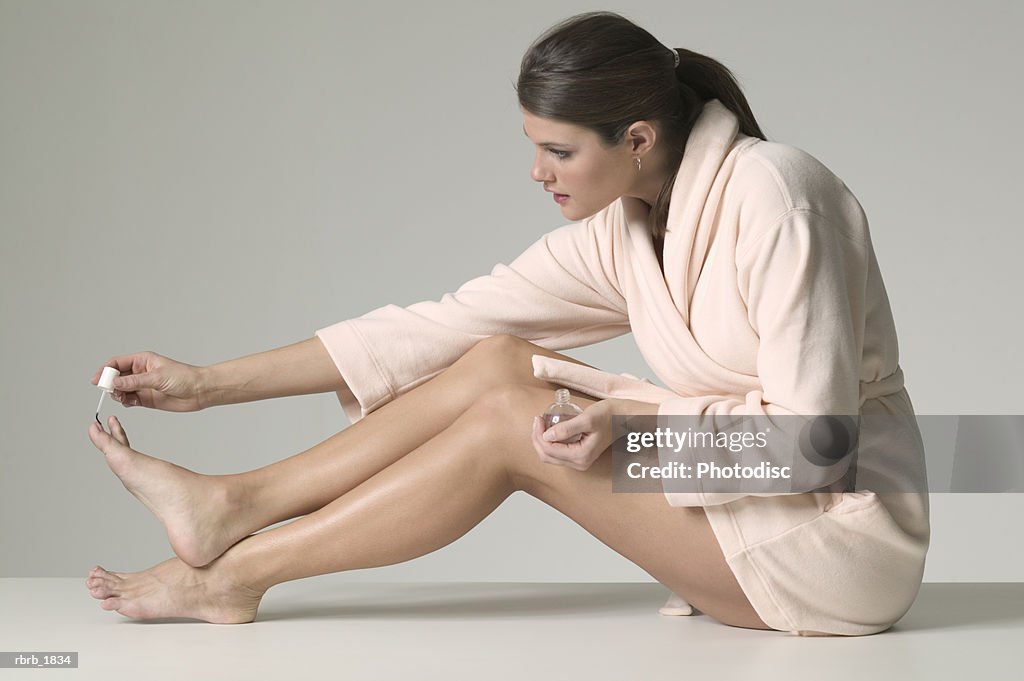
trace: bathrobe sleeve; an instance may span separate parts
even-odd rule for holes
[[[552,350],[583,346],[625,334],[630,330],[625,301],[616,278],[610,235],[613,220],[608,208],[583,221],[566,225],[543,235],[509,264],[496,264],[488,275],[477,277],[437,300],[424,301],[405,307],[389,304],[354,318],[315,331],[336,365],[345,384],[336,394],[348,418],[354,423],[387,402],[437,375],[483,338],[499,334],[515,335]]]
[[[790,431],[801,418],[825,415],[858,415],[860,407],[860,370],[865,320],[865,302],[870,246],[865,232],[842,220],[830,219],[811,210],[800,208],[788,211],[769,228],[739,249],[736,257],[739,289],[747,305],[749,323],[759,336],[757,371],[761,387],[742,396],[712,395],[671,397],[659,404],[658,416],[684,415],[717,417],[753,414],[770,418],[754,420],[762,424],[771,420]],[[722,504],[751,494],[742,491],[665,493],[672,506],[701,506]],[[793,494],[830,484],[847,472],[848,458],[836,465],[804,467],[813,476],[820,476],[808,489],[794,490]],[[711,418],[700,420],[702,424],[722,424],[735,419]],[[792,457],[793,449],[779,446],[780,461]],[[794,443],[795,433],[789,433],[794,439],[780,437],[776,441]],[[768,450],[763,458],[770,459],[774,453]],[[778,493],[762,493],[754,496],[773,496]]]

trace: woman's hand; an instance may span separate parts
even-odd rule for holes
[[[181,363],[149,351],[113,357],[104,365],[116,368],[121,374],[114,382],[113,398],[127,407],[139,406],[177,412],[199,411],[205,407],[201,400],[203,376],[203,368]],[[97,386],[102,367],[92,377],[91,382]]]
[[[532,442],[542,462],[568,466],[579,471],[586,471],[603,453],[612,443],[612,416],[616,411],[616,399],[606,399],[594,403],[577,416],[554,425],[545,431],[543,420],[539,417],[535,417],[533,423]],[[565,441],[574,439],[576,435],[583,435],[577,442],[566,443]]]

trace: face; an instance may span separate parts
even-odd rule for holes
[[[628,134],[619,145],[609,148],[601,143],[597,134],[591,130],[580,126],[537,116],[523,110],[525,134],[536,147],[530,176],[551,192],[569,196],[559,202],[563,216],[571,220],[581,220],[598,212],[622,196],[634,191],[637,176],[634,158],[637,154]]]

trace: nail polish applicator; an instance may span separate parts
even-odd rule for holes
[[[117,368],[109,367],[104,367],[97,385],[102,391],[97,405],[96,414],[96,421],[103,427],[102,423],[98,417],[104,397],[109,393],[113,393],[113,382],[120,374]]]

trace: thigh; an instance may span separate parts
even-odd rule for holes
[[[591,366],[579,360],[543,347],[513,335],[499,334],[480,340],[447,369],[444,375],[453,382],[458,382],[469,393],[479,395],[509,384],[527,385],[546,389],[550,391],[561,387],[534,376],[531,356],[537,354],[586,366]]]
[[[703,508],[670,506],[662,493],[612,493],[612,459],[610,448],[584,472],[564,466],[542,462],[532,446],[530,424],[533,415],[539,415],[552,400],[551,391],[537,386],[509,385],[489,391],[478,404],[481,426],[495,445],[488,453],[502,452],[512,488],[523,491],[553,507],[576,522],[596,538],[643,569],[658,581],[716,620],[733,626],[770,629],[757,615],[726,562]],[[597,400],[574,392],[574,401],[583,409]]]

